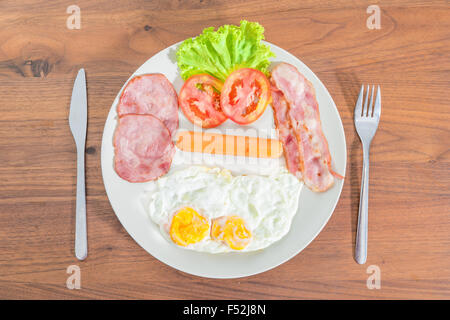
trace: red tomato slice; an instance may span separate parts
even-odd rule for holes
[[[243,68],[232,72],[227,78],[225,82],[221,93],[220,102],[222,109],[226,116],[235,122],[241,124],[248,124],[258,119],[264,112],[271,98],[270,85],[266,76],[257,69]]]
[[[204,128],[210,128],[215,127],[224,122],[227,118],[222,111],[220,104],[220,95],[223,85],[221,81],[207,74],[199,74],[191,77],[185,82],[179,93],[179,104],[185,116],[193,123]]]

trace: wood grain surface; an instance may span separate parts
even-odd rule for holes
[[[313,0],[271,1],[267,0],[227,1],[135,1],[131,0],[73,1],[0,1],[0,299],[111,299],[229,299],[450,299],[450,93],[450,13],[448,1],[321,1]],[[124,230],[111,208],[103,185],[100,162],[101,137],[107,114],[116,95],[127,78],[152,55],[172,44],[199,33],[206,27],[239,22],[242,18],[259,22],[265,27],[267,40],[291,52],[305,63],[319,76],[335,100],[344,124],[348,150],[347,176],[340,201],[331,219],[316,239],[301,253],[283,265],[256,276],[230,280],[215,280],[191,276],[168,267],[144,251]],[[363,266],[356,264],[353,258],[362,164],[362,150],[352,122],[354,105],[362,82],[381,85],[383,102],[381,122],[371,150],[370,200],[368,262]],[[76,184],[76,150],[67,121],[73,80],[79,67],[86,68],[88,83],[88,126],[86,163],[89,257],[80,263],[74,257],[75,192]],[[70,30],[66,27],[67,7],[76,3],[81,9],[81,30]],[[366,7],[377,3],[381,9],[381,30],[368,30]],[[67,267],[73,264],[81,267],[81,290],[66,289]],[[381,271],[381,289],[369,290],[366,285],[368,265],[378,265]]]

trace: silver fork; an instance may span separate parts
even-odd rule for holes
[[[372,86],[372,91],[369,106],[368,103],[370,88],[367,84],[367,91],[365,96],[364,107],[363,104],[364,85],[362,85],[361,90],[356,105],[354,113],[354,119],[356,130],[360,138],[363,148],[363,170],[362,174],[360,198],[357,232],[355,250],[355,260],[360,264],[365,264],[367,257],[368,220],[369,175],[369,152],[371,142],[377,130],[381,113],[381,97],[380,88],[378,85],[377,93],[374,106],[373,102],[375,85]]]

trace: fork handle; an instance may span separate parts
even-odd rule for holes
[[[78,260],[84,260],[87,256],[87,237],[86,214],[85,184],[85,154],[84,145],[82,146],[77,146],[77,184],[76,207],[76,214],[75,237],[75,254]]]
[[[365,264],[367,259],[368,226],[368,209],[369,187],[369,146],[363,146],[363,167],[361,185],[360,199],[358,221],[355,250],[355,259],[358,264]]]

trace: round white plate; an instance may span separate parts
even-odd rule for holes
[[[176,269],[198,276],[213,278],[234,278],[248,276],[263,272],[284,263],[304,249],[320,232],[331,216],[340,196],[344,181],[336,179],[333,188],[323,193],[315,193],[303,186],[300,196],[298,211],[292,223],[290,231],[284,238],[263,250],[247,253],[236,252],[223,254],[200,253],[178,247],[164,239],[158,228],[148,217],[142,203],[142,195],[149,183],[130,183],[120,178],[115,172],[113,166],[114,151],[113,144],[113,136],[117,123],[116,108],[121,91],[112,104],[104,129],[101,154],[102,173],[106,191],[114,212],[124,227],[136,242],[155,258]],[[275,54],[274,63],[281,61],[294,65],[314,86],[319,106],[323,130],[328,141],[334,167],[338,173],[345,175],[346,161],[346,143],[343,127],[338,111],[332,98],[325,87],[315,74],[297,58],[281,48],[266,42]],[[187,165],[187,157],[193,156],[191,163],[225,167],[231,170],[233,174],[263,174],[271,169],[271,165],[284,165],[284,158],[259,162],[257,165],[242,162],[238,165],[229,163],[218,156],[200,157],[202,156],[177,150],[169,173]],[[130,78],[140,74],[151,73],[162,73],[171,81],[178,93],[183,83],[176,62],[175,55],[179,42],[159,52],[143,64]],[[269,130],[274,127],[272,110],[269,106],[262,117],[247,127],[238,126],[229,120],[216,129],[223,131],[229,128],[242,128],[245,135],[253,135],[255,130]],[[194,128],[180,111],[180,130]]]

